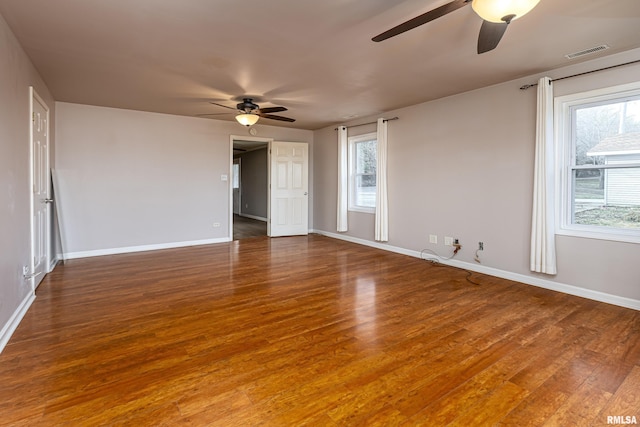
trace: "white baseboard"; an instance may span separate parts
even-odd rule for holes
[[[606,303],[633,309],[640,311],[640,300],[633,299],[601,292],[578,287],[573,285],[565,284],[545,279],[507,271],[472,263],[454,260],[442,260],[430,254],[425,254],[424,259],[437,259],[440,263],[463,269],[523,283],[529,285],[547,289]],[[423,259],[421,252],[393,246],[378,242],[371,241],[337,233],[332,233],[319,230],[313,230],[313,232],[322,235],[384,250]]]
[[[34,293],[29,293],[25,298],[20,305],[15,311],[7,323],[5,324],[0,332],[0,353],[2,352],[25,315],[35,299],[36,298]]]
[[[264,222],[268,222],[268,218],[248,214],[240,213],[239,216],[248,218]]]
[[[56,257],[50,260],[50,264],[49,264],[47,272],[51,272],[56,266],[61,258],[61,254],[56,254]]]
[[[232,240],[227,237],[224,238],[200,240],[194,241],[174,242],[170,243],[147,245],[115,248],[65,253],[59,256],[59,258],[64,260],[82,258],[119,254],[168,249],[192,246],[196,246],[228,242]]]

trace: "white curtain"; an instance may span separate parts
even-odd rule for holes
[[[338,129],[338,187],[337,210],[337,232],[344,232],[348,231],[348,149],[347,128],[341,125]]]
[[[387,122],[380,117],[377,121],[377,165],[376,200],[375,223],[375,241],[388,241],[388,206],[387,183]]]
[[[553,88],[551,80],[547,77],[543,77],[538,81],[537,118],[533,202],[530,265],[531,271],[549,274],[557,274],[555,243],[554,179],[553,120]]]

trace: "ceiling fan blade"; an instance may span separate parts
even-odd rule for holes
[[[290,122],[295,122],[295,119],[290,118],[276,115],[260,113],[257,113],[257,115],[263,118],[281,121]]]
[[[480,54],[490,51],[496,48],[504,34],[510,22],[496,23],[484,20],[481,27],[478,40],[477,53]]]
[[[258,111],[258,112],[267,114],[269,113],[282,112],[287,111],[287,108],[279,106],[278,107],[274,107],[260,108]]]
[[[199,117],[210,116],[221,115],[225,115],[234,114],[232,113],[205,113],[203,114],[198,114],[195,116]]]
[[[227,105],[220,104],[213,102],[210,101],[209,103],[214,105],[229,109],[236,111],[237,109],[233,107],[225,106]]]
[[[373,42],[379,42],[395,36],[422,25],[454,11],[466,5],[472,1],[470,0],[455,0],[451,2],[427,12],[388,30],[372,38]]]

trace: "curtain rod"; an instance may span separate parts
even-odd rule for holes
[[[345,127],[348,128],[363,126],[377,123],[377,121],[375,122],[371,122],[359,124],[348,126]],[[394,118],[384,119],[382,120],[385,122],[391,121],[395,120],[397,120],[400,118],[396,117],[392,117]],[[338,130],[340,128],[334,128],[334,130]]]
[[[581,73],[576,74],[558,78],[554,79],[551,79],[551,82],[556,81],[567,79],[588,74],[601,71],[628,65],[640,62],[640,60],[636,60],[629,62],[598,69]],[[525,90],[538,85],[538,83],[534,83],[532,84],[525,84],[518,89]]]

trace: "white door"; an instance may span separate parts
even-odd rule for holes
[[[270,145],[270,187],[268,235],[272,237],[295,235],[308,235],[308,143],[278,142],[274,141]]]
[[[32,90],[32,121],[31,144],[32,170],[32,186],[31,253],[32,257],[30,271],[27,275],[33,277],[33,290],[37,287],[48,270],[49,258],[49,224],[50,212],[49,206],[52,201],[49,196],[49,151],[48,142],[49,120],[49,110],[40,97]]]

